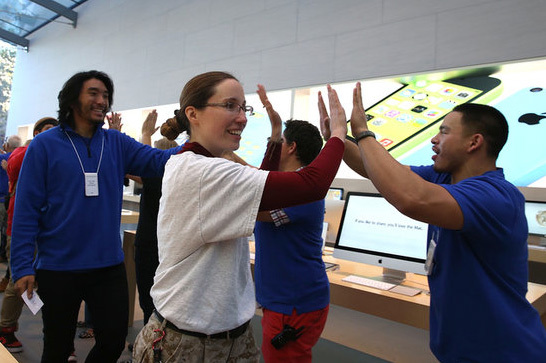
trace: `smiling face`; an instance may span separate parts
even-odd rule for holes
[[[217,105],[231,102],[243,106],[246,104],[243,88],[239,82],[233,79],[227,79],[220,82],[215,88],[215,93],[207,100],[207,104],[216,104],[200,108],[190,107],[186,108],[186,114],[191,124],[191,141],[195,141],[199,143],[215,156],[219,156],[226,151],[234,151],[238,149],[241,138],[241,134],[246,126],[247,120],[245,113],[238,107],[234,110],[230,110],[224,107]]]
[[[455,174],[461,170],[466,160],[467,150],[469,143],[469,136],[463,126],[462,119],[462,114],[458,112],[450,112],[443,120],[439,133],[431,139],[433,146],[433,150],[435,153],[432,158],[434,162],[434,170],[437,172],[445,172]]]
[[[103,82],[95,78],[91,78],[83,83],[79,96],[77,104],[72,106],[76,128],[79,125],[96,125],[103,122],[109,107],[108,91]]]

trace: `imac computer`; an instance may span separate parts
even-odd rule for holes
[[[529,234],[537,235],[546,236],[546,202],[526,201],[525,204],[525,212],[528,224],[529,230]]]
[[[325,212],[324,219],[326,231],[325,236],[325,241],[327,246],[332,247],[334,246],[338,232],[339,227],[344,208],[345,200],[325,199]]]
[[[528,225],[529,233],[529,243],[532,245],[538,245],[542,246],[546,245],[546,202],[532,201],[525,201],[525,213]]]
[[[344,189],[342,188],[329,188],[328,192],[325,199],[328,200],[341,200],[343,199],[343,195]]]
[[[383,267],[383,276],[366,276],[366,277],[393,283],[400,284],[405,278],[406,272],[410,272],[425,275],[425,265],[427,249],[428,224],[410,218],[402,214],[378,193],[349,192],[346,197],[345,205],[334,249],[333,257]]]

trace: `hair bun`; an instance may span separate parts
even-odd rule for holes
[[[175,116],[175,117],[169,119],[161,125],[160,130],[161,135],[162,135],[171,141],[176,139],[182,131],[181,131]],[[176,115],[179,110],[175,110],[175,115]]]

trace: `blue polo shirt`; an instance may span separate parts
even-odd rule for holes
[[[441,185],[454,197],[463,212],[464,224],[462,230],[452,230],[431,226],[429,232],[437,244],[434,256],[434,265],[429,281],[431,294],[430,317],[430,347],[435,356],[442,362],[546,362],[546,332],[536,311],[526,298],[528,278],[527,224],[524,212],[524,198],[517,188],[505,180],[502,168],[482,174],[450,185],[450,175],[435,173],[431,167],[412,167],[413,171],[429,181]]]
[[[329,305],[329,283],[322,258],[322,234],[325,206],[324,199],[316,202],[283,209],[289,218],[291,222],[276,227],[274,223],[258,222],[255,228],[256,249],[255,258],[255,271],[256,297],[259,304],[269,310],[291,316],[294,308],[298,314],[319,310]]]

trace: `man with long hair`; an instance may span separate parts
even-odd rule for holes
[[[89,71],[75,74],[64,85],[58,96],[59,104],[58,118],[60,126],[37,136],[29,146],[20,174],[14,214],[12,240],[12,274],[18,288],[31,297],[36,283],[43,303],[44,345],[42,362],[55,362],[66,361],[72,349],[78,314],[82,300],[86,302],[93,319],[95,343],[87,358],[87,362],[116,362],[124,348],[128,322],[128,290],[119,230],[120,225],[124,175],[129,174],[143,176],[161,176],[167,159],[179,149],[162,151],[140,143],[119,131],[102,128],[105,118],[112,105],[114,88],[111,79],[103,72]],[[32,262],[35,247],[37,251],[35,262]]]

